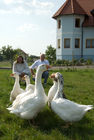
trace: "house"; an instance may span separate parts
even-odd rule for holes
[[[53,17],[57,22],[57,33],[56,58],[61,60],[63,59],[68,60],[84,58],[85,59],[92,59],[94,62],[94,0],[66,0],[65,2],[53,16]]]
[[[28,56],[28,54],[23,51],[23,50],[18,48],[17,51],[17,55],[22,55],[25,60],[27,60]]]

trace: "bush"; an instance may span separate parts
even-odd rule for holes
[[[77,59],[73,59],[72,61],[72,65],[76,65],[78,62],[78,60]]]
[[[65,60],[64,64],[65,66],[69,66],[70,61],[69,60]]]
[[[54,61],[53,65],[58,66],[78,66],[89,65],[93,63],[91,59],[85,60],[82,58],[78,60],[76,59],[71,60],[73,61],[65,60],[59,60],[59,59],[55,61]]]
[[[87,62],[83,59],[85,58],[80,58],[79,62],[80,61],[82,63]]]
[[[89,59],[86,61],[86,65],[91,65],[93,63],[91,59]]]
[[[56,60],[54,64],[57,66],[64,66],[65,60],[61,60],[59,59],[57,60]]]

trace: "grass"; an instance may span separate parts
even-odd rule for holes
[[[8,61],[1,61],[0,64],[1,69],[3,67],[11,67],[11,63]]]
[[[47,106],[42,110],[34,120],[35,121],[34,125],[31,121],[31,126],[28,121],[29,120],[24,120],[20,118],[13,114],[10,114],[6,109],[10,104],[9,100],[10,92],[12,89],[14,82],[14,80],[9,76],[11,72],[10,70],[0,70],[0,140],[94,140],[94,110],[92,110],[86,114],[82,120],[73,124],[73,125],[68,128],[64,128],[65,122],[59,118],[56,114],[51,111],[51,109]],[[94,69],[74,70],[69,69],[67,70],[63,70],[59,71],[63,74],[64,80],[64,92],[69,100],[71,100],[81,104],[90,104],[94,105]],[[49,78],[47,86],[47,87],[44,88],[47,95],[49,89],[52,85],[52,82]],[[50,73],[54,72],[58,72],[56,71],[51,71]]]

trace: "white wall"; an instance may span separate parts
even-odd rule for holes
[[[61,19],[61,29],[58,29],[57,27],[57,40],[60,39],[61,39],[61,48],[58,49],[57,47],[56,50],[57,59],[61,58],[59,59],[63,59],[62,58],[64,59],[64,55],[66,59],[66,56],[71,56],[69,57],[68,58],[68,59],[72,59],[70,57],[72,57],[74,55],[81,55],[81,41],[82,29],[80,28],[75,28],[75,18],[80,18],[81,22],[81,26],[84,19],[84,16],[78,15],[63,15],[63,16],[58,18],[57,20]],[[64,48],[64,38],[70,38],[70,48]],[[80,48],[74,48],[75,40],[75,38],[79,38],[80,40]]]

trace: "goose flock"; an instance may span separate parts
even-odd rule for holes
[[[62,93],[63,91],[64,81],[63,76],[59,72],[51,74],[50,78],[51,77],[53,81],[53,84],[51,88],[49,89],[48,96],[46,95],[41,81],[42,73],[48,69],[50,67],[47,65],[39,65],[36,72],[35,83],[35,85],[31,84],[30,85],[30,81],[29,76],[25,75],[24,78],[24,79],[26,82],[26,87],[24,91],[21,87],[20,89],[19,79],[19,75],[15,74],[17,73],[11,74],[12,77],[15,77],[15,82],[12,90],[10,96],[10,100],[12,103],[12,105],[7,108],[9,111],[9,112],[14,114],[24,119],[32,119],[37,116],[37,115],[46,105],[48,102],[48,105],[52,110],[54,112],[63,120],[66,122],[72,122],[81,120],[87,111],[92,109],[93,107],[93,105],[84,105],[78,104],[65,98],[64,98]]]

